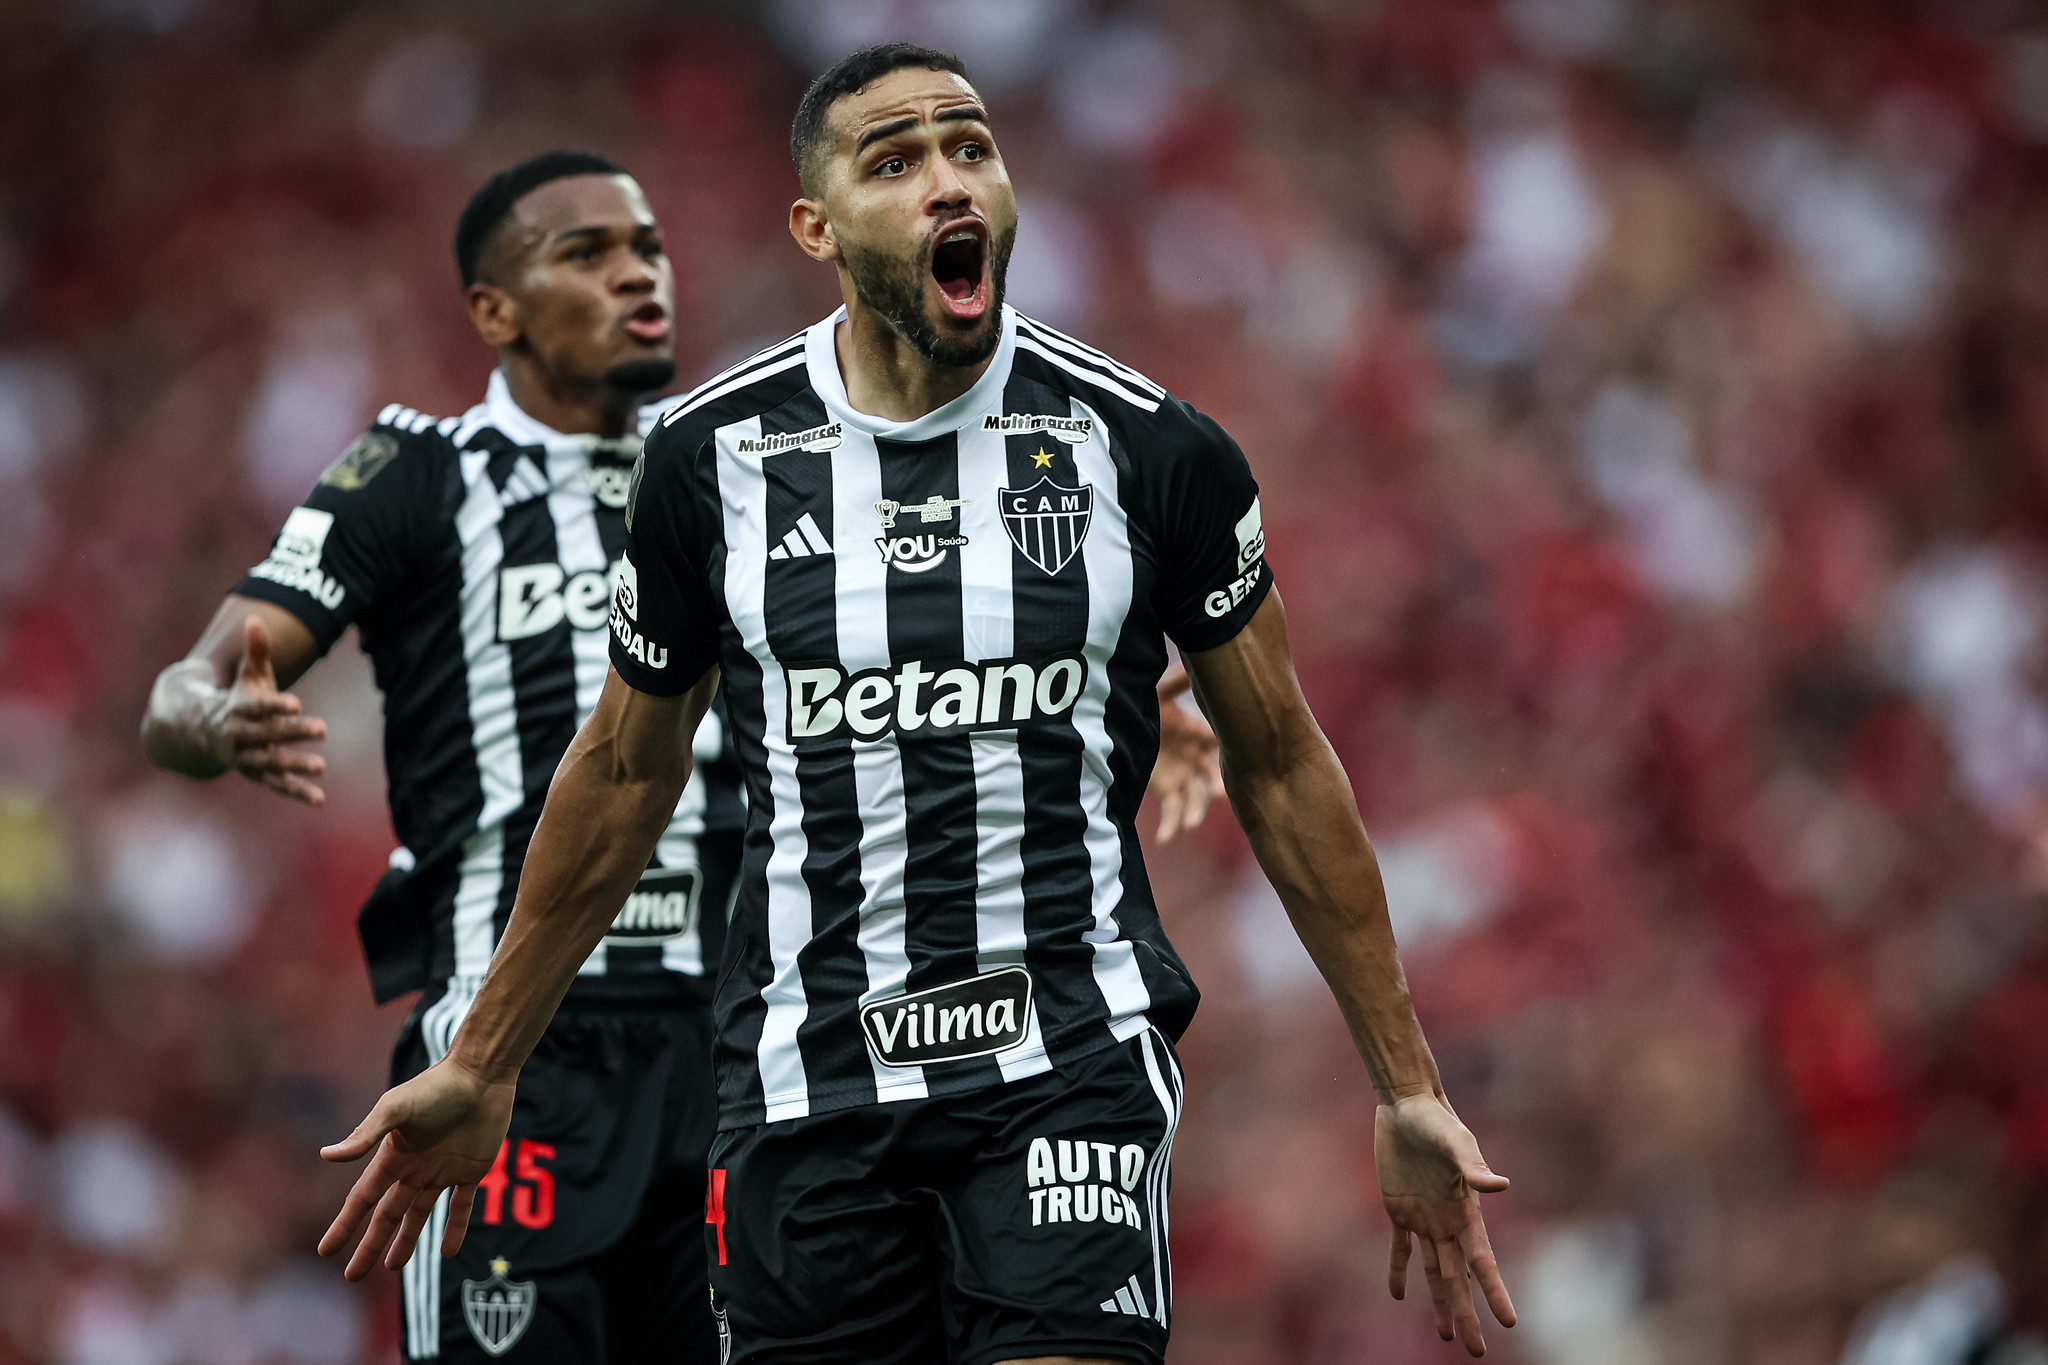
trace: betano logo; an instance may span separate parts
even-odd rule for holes
[[[934,664],[911,659],[897,667],[866,670],[849,675],[832,663],[784,667],[787,700],[786,733],[791,744],[814,745],[845,738],[873,740],[893,731],[900,735],[941,735],[1010,728],[1053,721],[1070,712],[1086,687],[1089,663],[1081,653],[1067,652],[1036,661],[1013,659]]]

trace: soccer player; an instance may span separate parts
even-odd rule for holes
[[[688,737],[721,685],[750,801],[743,864],[716,1005],[719,1101],[706,1229],[715,1311],[735,1362],[1160,1362],[1171,1316],[1165,1190],[1183,1090],[1172,1046],[1197,998],[1154,908],[1132,824],[1160,730],[1155,685],[1174,639],[1221,745],[1227,789],[1256,853],[1343,1010],[1379,1097],[1374,1156],[1394,1233],[1389,1279],[1398,1297],[1417,1239],[1441,1334],[1483,1352],[1472,1282],[1504,1325],[1514,1318],[1479,1216],[1478,1193],[1505,1188],[1449,1106],[1401,976],[1377,867],[1345,776],[1298,691],[1247,461],[1217,425],[1130,368],[1003,305],[1017,207],[983,104],[954,57],[895,43],[853,53],[815,81],[797,112],[791,145],[803,191],[789,218],[798,245],[838,271],[843,309],[709,382],[669,411],[647,440],[631,505],[605,694],[565,757],[529,853],[516,909],[467,1021],[438,1066],[387,1093],[331,1158],[373,1157],[321,1244],[332,1255],[356,1241],[349,1272],[404,1261],[447,1187],[457,1191],[441,1237],[453,1248],[503,1134],[521,1064],[655,838],[690,769]]]
[[[385,697],[390,808],[403,845],[360,921],[377,1000],[424,989],[395,1048],[394,1083],[438,1062],[472,1000],[510,912],[520,870],[555,766],[605,685],[611,574],[623,551],[630,470],[658,410],[641,401],[673,380],[673,273],[642,189],[615,163],[583,153],[549,153],[500,172],[478,191],[459,219],[454,248],[473,323],[500,358],[482,404],[442,420],[391,404],[287,518],[270,554],[229,595],[191,654],[159,676],[143,728],[154,761],[197,778],[235,770],[286,796],[318,805],[323,759],[302,747],[325,733],[286,689],[356,623]],[[430,1250],[405,1265],[403,1344],[407,1360],[600,1362],[716,1359],[699,1229],[712,1118],[707,964],[715,964],[745,811],[717,714],[691,724],[702,763],[686,790],[672,794],[602,928],[570,967],[575,980],[528,1066],[510,1124],[482,1173],[483,1203],[461,1255],[446,1264]]]

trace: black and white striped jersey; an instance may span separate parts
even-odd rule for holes
[[[1029,1077],[1158,1024],[1176,1036],[1191,1016],[1198,993],[1159,925],[1134,824],[1159,741],[1156,684],[1166,662],[1165,635],[1190,651],[1220,646],[1244,627],[1270,587],[1255,483],[1241,451],[1217,425],[1128,367],[1010,310],[989,368],[964,396],[913,422],[891,423],[850,408],[832,343],[841,312],[711,381],[671,409],[648,438],[628,512],[629,542],[612,614],[614,666],[634,688],[674,696],[718,664],[750,810],[740,881],[716,1003],[721,1120],[728,1128]]]
[[[599,697],[608,672],[606,625],[614,575],[625,545],[624,509],[640,436],[610,440],[556,433],[524,413],[494,372],[484,401],[460,416],[437,419],[392,404],[288,516],[269,554],[234,590],[284,607],[308,625],[323,653],[353,623],[385,699],[385,756],[391,811],[402,846],[360,921],[374,988],[380,1001],[439,980],[473,984],[483,973],[510,914],[525,850],[558,762]],[[718,712],[698,734],[699,765],[648,872],[579,976],[570,996],[674,992],[681,977],[702,978],[710,958],[700,926],[722,939],[724,906],[702,906],[698,840],[707,829],[739,829],[745,813]],[[643,434],[665,408],[654,404],[641,412]]]

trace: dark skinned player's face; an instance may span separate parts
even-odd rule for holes
[[[965,366],[986,358],[1000,338],[1000,305],[1018,218],[1014,193],[976,91],[951,72],[903,68],[836,102],[827,116],[834,143],[822,195],[833,241],[860,297],[928,358],[943,365]]]
[[[579,175],[548,182],[523,196],[485,254],[481,281],[471,289],[472,312],[487,342],[523,352],[552,384],[572,391],[602,386],[636,393],[664,387],[673,377],[674,276],[659,227],[640,187],[627,175]]]

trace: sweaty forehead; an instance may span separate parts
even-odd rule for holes
[[[641,189],[630,176],[589,174],[565,177],[540,185],[518,200],[512,214],[519,229],[548,236],[585,227],[628,226],[653,222],[653,214]]]
[[[839,100],[831,111],[838,151],[851,152],[865,133],[876,127],[908,118],[929,118],[946,109],[964,105],[980,105],[979,96],[965,79],[950,71],[905,68],[887,73],[860,90]]]

